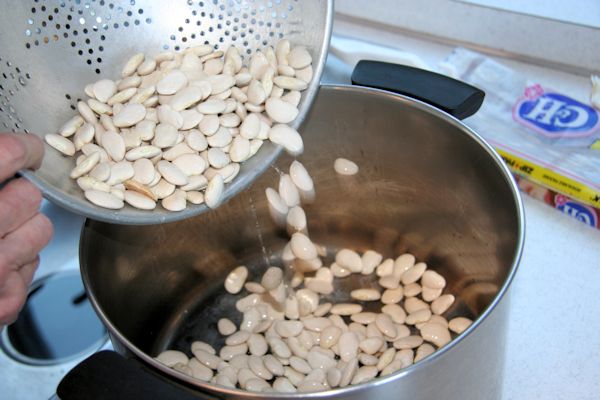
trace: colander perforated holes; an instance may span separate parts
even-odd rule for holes
[[[81,0],[62,1],[56,7],[48,7],[44,5],[39,5],[40,1],[33,0],[30,15],[26,22],[25,37],[25,48],[30,49],[34,46],[47,45],[71,38],[70,45],[77,53],[81,57],[82,63],[92,68],[97,75],[102,73],[102,57],[89,57],[99,50],[98,43],[106,38],[98,35],[101,32],[121,30],[127,27],[153,23],[151,17],[140,18],[144,13],[144,9],[136,5],[135,1],[123,2],[124,6],[117,6],[104,0],[97,1],[95,0],[82,2]],[[123,32],[112,32],[117,35]]]
[[[19,35],[17,42],[24,55],[38,59],[50,59],[56,54],[63,55],[65,76],[71,69],[78,80],[85,75],[87,82],[93,82],[93,76],[111,76],[122,60],[122,53],[132,51],[137,47],[148,45],[156,46],[155,50],[145,47],[149,53],[167,50],[178,50],[198,44],[210,44],[222,50],[231,43],[240,49],[243,57],[284,36],[300,32],[302,9],[295,0],[180,0],[168,2],[168,17],[165,13],[165,2],[158,2],[126,0],[22,0],[14,4],[22,9],[14,24],[14,31]],[[29,63],[20,58],[20,71],[6,64],[7,54],[0,51],[4,61],[0,62],[0,128],[11,130],[25,128],[19,117],[9,106],[13,102],[13,109],[21,110],[27,100],[24,96],[23,86],[27,84]],[[81,84],[63,89],[59,99],[74,110],[77,97],[82,97]],[[150,42],[140,43],[148,32],[153,36]]]
[[[11,99],[18,94],[31,78],[29,74],[23,74],[21,67],[15,65],[10,61],[0,57],[0,117],[5,116],[5,118],[0,118],[0,128],[14,132],[22,130],[23,119],[19,116],[14,108],[11,104]]]
[[[222,1],[212,0],[207,6],[204,1],[195,2],[187,1],[188,5],[191,9],[190,14],[183,17],[182,22],[162,48],[179,50],[189,43],[190,39],[199,38],[210,35],[214,38],[214,33],[218,34],[216,41],[211,42],[218,50],[225,43],[232,43],[241,49],[242,53],[249,54],[256,50],[256,43],[265,46],[270,42],[266,38],[281,38],[287,33],[283,29],[282,24],[274,22],[280,18],[287,19],[294,9],[292,2],[270,1],[265,4],[255,4],[255,0],[236,0]],[[233,16],[241,14],[241,18]],[[247,39],[248,34],[253,41]]]

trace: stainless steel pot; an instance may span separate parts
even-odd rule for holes
[[[323,86],[303,129],[306,151],[300,159],[316,181],[316,202],[305,207],[311,238],[331,249],[347,247],[363,250],[371,248],[391,257],[408,250],[447,276],[448,290],[460,299],[450,314],[471,314],[477,320],[467,331],[431,356],[395,374],[368,383],[322,393],[289,395],[244,392],[196,381],[155,361],[152,357],[168,347],[188,351],[192,340],[220,341],[214,324],[224,314],[239,322],[239,316],[231,312],[236,296],[225,295],[221,286],[227,273],[239,263],[247,264],[255,277],[266,267],[276,262],[287,239],[285,232],[275,226],[269,217],[264,190],[276,184],[279,171],[288,167],[292,159],[284,156],[253,185],[217,210],[192,219],[156,226],[120,226],[87,220],[81,237],[81,265],[84,282],[94,307],[109,330],[116,350],[129,358],[130,369],[156,376],[179,394],[171,398],[286,398],[467,399],[500,399],[501,393],[509,288],[521,255],[524,225],[521,199],[509,172],[492,148],[460,121],[420,101],[379,90],[348,86]],[[118,367],[106,367],[107,358],[98,357],[96,365],[102,372],[89,368],[85,391],[93,390],[95,380],[106,394],[110,385],[121,382],[126,393],[135,382]],[[346,157],[360,165],[360,173],[351,177],[338,176],[332,169],[336,157]],[[335,291],[335,297],[341,300],[354,281]],[[160,391],[145,384],[133,385],[151,394]],[[69,376],[58,395],[69,397]]]

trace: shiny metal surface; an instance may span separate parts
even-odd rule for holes
[[[81,281],[79,271],[75,270],[68,273],[52,274],[38,280],[30,287],[27,300],[16,321],[0,330],[0,349],[19,363],[42,367],[68,363],[96,351],[109,340],[106,329],[91,307]]]
[[[138,357],[167,375],[201,392],[229,398],[301,397],[322,398],[334,397],[395,399],[399,396],[416,399],[500,399],[509,287],[521,256],[524,224],[521,200],[508,170],[489,146],[458,121],[422,103],[382,91],[342,86],[323,86],[303,129],[306,148],[301,160],[315,180],[317,197],[315,203],[305,206],[311,238],[332,248],[349,247],[359,250],[373,248],[390,257],[408,250],[447,276],[448,290],[458,296],[460,312],[469,312],[478,317],[475,323],[452,343],[426,359],[391,376],[365,384],[314,394],[291,395],[251,394],[194,381],[155,362],[151,357],[171,346],[187,352],[192,339],[213,340],[207,333],[215,328],[216,319],[227,314],[234,300],[221,301],[222,281],[231,268],[244,262],[256,276],[270,263],[274,263],[288,236],[270,221],[263,189],[276,184],[279,169],[286,169],[291,159],[285,156],[251,187],[220,208],[193,219],[157,226],[118,226],[87,220],[81,238],[82,277],[97,311],[110,330],[117,351]],[[357,176],[343,177],[333,172],[333,161],[341,156],[354,160],[361,168]]]
[[[27,0],[16,2],[4,7],[0,17],[0,130],[31,132],[41,136],[54,132],[75,113],[75,103],[84,96],[83,87],[104,77],[117,77],[124,62],[134,53],[156,54],[168,49],[179,50],[195,44],[210,43],[222,50],[233,44],[241,49],[244,55],[277,41],[284,36],[294,43],[306,45],[313,56],[314,79],[306,90],[299,106],[300,114],[293,124],[296,128],[302,123],[318,91],[319,79],[323,71],[331,32],[334,0],[253,0],[203,1],[181,0],[165,2],[132,0],[60,1]],[[73,212],[98,220],[126,224],[154,224],[183,219],[208,211],[205,205],[189,205],[185,211],[174,213],[159,208],[152,212],[139,211],[129,206],[117,211],[102,209],[86,201],[76,183],[67,176],[74,165],[75,159],[64,157],[48,146],[42,169],[35,173],[24,172],[43,192],[46,198]],[[224,198],[229,199],[252,183],[281,152],[281,148],[268,143],[254,157],[243,164],[239,176],[225,189]]]

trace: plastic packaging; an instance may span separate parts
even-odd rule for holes
[[[581,210],[591,209],[596,217],[588,219],[598,228],[598,209],[600,209],[600,112],[587,104],[532,81],[509,68],[483,55],[457,47],[440,66],[443,71],[454,77],[465,81],[485,91],[486,95],[482,108],[465,122],[493,145],[506,162],[512,172],[529,182],[549,189],[551,193],[563,195],[559,203],[567,199],[582,206]],[[545,201],[554,206],[558,203]],[[576,214],[570,209],[570,215]]]

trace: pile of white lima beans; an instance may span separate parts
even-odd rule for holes
[[[313,78],[312,57],[304,46],[293,46],[285,39],[251,55],[246,66],[239,50],[231,46],[224,52],[207,45],[192,47],[178,53],[164,52],[152,57],[137,53],[125,63],[119,80],[103,79],[84,87],[88,99],[77,103],[78,114],[65,123],[56,134],[45,135],[46,142],[64,155],[76,157],[76,165],[69,175],[84,192],[85,198],[97,206],[112,209],[122,209],[126,203],[138,209],[154,210],[159,199],[163,208],[170,211],[183,211],[188,203],[219,207],[225,184],[233,180],[239,172],[241,163],[255,155],[266,139],[281,146],[294,155],[303,151],[302,139],[296,130],[287,125],[298,117],[301,93]]]
[[[204,341],[193,341],[189,354],[176,350],[163,351],[156,359],[169,367],[202,381],[255,392],[274,392],[287,393],[323,391],[362,383],[394,373],[426,357],[452,340],[452,335],[462,333],[473,321],[459,316],[448,321],[444,316],[456,300],[453,294],[443,294],[447,282],[444,277],[410,254],[385,259],[376,251],[368,250],[360,254],[351,249],[340,249],[335,255],[335,261],[328,266],[322,264],[328,250],[324,246],[313,243],[308,236],[307,219],[300,202],[314,198],[314,184],[305,167],[299,161],[293,161],[287,174],[281,174],[278,190],[265,189],[271,216],[282,228],[286,227],[291,238],[282,251],[283,267],[294,276],[286,282],[284,269],[274,266],[268,267],[259,282],[246,281],[250,273],[246,266],[238,266],[229,273],[224,284],[226,292],[236,295],[245,290],[248,294],[238,300],[235,306],[242,315],[240,326],[236,326],[230,319],[222,318],[217,323],[218,332],[225,337],[225,345],[218,350]],[[350,301],[333,304],[326,297],[333,294],[336,286],[335,280],[348,279],[353,273],[372,278],[369,284],[350,291]],[[333,165],[339,175],[355,175],[359,167],[348,159],[338,158]]]

